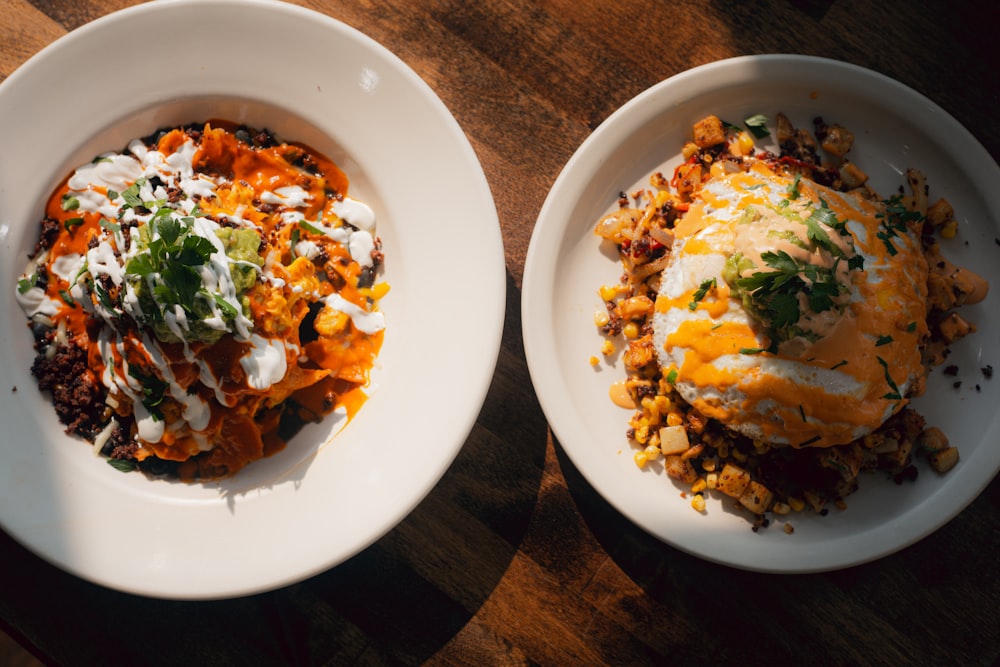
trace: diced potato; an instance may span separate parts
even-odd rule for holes
[[[721,120],[717,116],[711,115],[695,123],[693,130],[694,140],[696,145],[702,148],[706,148],[726,142],[726,135],[724,126]]]
[[[952,469],[959,461],[959,452],[957,448],[949,446],[928,456],[931,465],[938,473],[945,473]]]
[[[667,475],[673,479],[690,484],[694,483],[698,479],[698,475],[689,460],[682,459],[680,456],[672,455],[665,458],[664,466]]]
[[[718,477],[716,484],[716,489],[734,498],[739,498],[744,492],[751,481],[751,476],[749,472],[731,463],[726,463]]]
[[[648,296],[641,295],[627,298],[620,302],[618,306],[618,310],[621,317],[628,320],[638,319],[653,313],[654,303]]]
[[[839,157],[846,155],[852,148],[854,137],[853,133],[840,125],[834,124],[829,126],[821,144],[821,147],[828,152]]]
[[[796,130],[794,126],[786,115],[779,112],[776,116],[776,121],[777,129],[776,133],[778,141],[782,142],[790,140],[794,138],[796,134]]]
[[[894,450],[878,454],[879,459],[885,466],[893,468],[900,468],[905,467],[909,463],[913,445],[913,442],[908,440],[897,440],[897,446]]]
[[[663,454],[668,456],[682,454],[690,448],[690,445],[687,433],[683,426],[666,426],[659,429],[660,448]]]
[[[761,514],[767,511],[773,500],[773,493],[765,486],[755,481],[751,480],[743,492],[739,497],[739,502],[750,511],[757,514]]]
[[[933,204],[928,207],[926,214],[926,218],[929,223],[936,227],[940,227],[949,221],[954,219],[954,209],[947,200],[942,198],[938,200]]]
[[[693,164],[686,163],[679,166],[676,171],[676,190],[678,195],[682,201],[688,201],[693,193],[701,184],[704,179],[704,171],[701,165],[697,163]]]
[[[974,326],[956,313],[951,313],[940,322],[939,329],[942,339],[947,342],[951,343],[962,338],[975,330]]]
[[[772,510],[775,514],[782,515],[787,515],[791,513],[792,509],[790,505],[786,503],[782,502],[777,502],[772,505]]]
[[[868,175],[852,162],[844,162],[839,169],[840,176],[844,186],[849,189],[854,189],[862,186],[868,181]]]
[[[826,499],[811,491],[806,491],[803,493],[805,500],[813,511],[819,512],[824,508],[827,503]],[[793,508],[796,507],[792,503]]]
[[[929,453],[937,452],[947,448],[949,445],[948,437],[937,427],[927,427],[920,435],[917,440],[917,444],[919,448]]]
[[[911,168],[906,170],[906,178],[912,194],[909,202],[909,208],[914,211],[923,215],[926,214],[928,205],[926,177],[922,172],[916,169]]]

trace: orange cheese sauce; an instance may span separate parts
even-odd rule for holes
[[[716,184],[706,184],[673,230],[677,240],[670,267],[664,272],[664,285],[655,303],[656,317],[664,322],[659,353],[662,366],[675,369],[677,386],[687,400],[702,413],[755,438],[801,446],[828,446],[847,443],[874,429],[908,402],[908,391],[920,391],[923,374],[919,344],[926,335],[927,265],[918,239],[900,229],[887,236],[879,204],[842,195],[804,180],[797,184],[797,196],[791,179],[778,176],[758,162],[750,170],[722,177]],[[769,327],[749,315],[722,276],[711,272],[737,253],[754,264],[740,276],[768,270],[762,254],[781,251],[799,262],[828,270],[843,287],[836,306],[820,312],[811,311],[805,295],[799,296],[801,334],[779,341]],[[829,243],[811,243],[804,220],[810,211],[825,205],[839,221],[846,222],[850,235],[825,227]],[[694,304],[695,288],[708,278],[716,278],[716,287]],[[850,269],[845,258],[863,255],[864,269]]]
[[[131,457],[139,463],[151,457],[180,463],[176,474],[185,479],[211,479],[232,475],[247,464],[279,451],[302,423],[319,420],[337,408],[353,418],[366,399],[365,386],[385,336],[376,304],[388,286],[372,285],[378,244],[371,236],[372,256],[353,256],[345,239],[368,232],[337,216],[336,207],[348,194],[348,178],[330,159],[306,146],[294,144],[251,145],[236,138],[236,125],[215,121],[196,134],[178,128],[165,133],[150,150],[178,156],[195,141],[191,167],[213,183],[211,196],[195,195],[197,214],[176,213],[183,226],[199,215],[213,228],[230,227],[253,230],[260,236],[258,278],[245,293],[234,293],[251,327],[246,338],[230,332],[213,342],[160,339],[128,314],[129,297],[150,308],[139,279],[128,278],[126,253],[136,252],[136,231],[157,208],[169,206],[161,195],[145,198],[134,223],[128,218],[108,219],[100,212],[66,204],[74,196],[108,202],[118,193],[97,182],[85,192],[74,192],[71,174],[52,194],[45,207],[46,217],[57,222],[60,229],[37,268],[48,273],[44,288],[53,327],[64,331],[69,342],[86,349],[90,373],[108,388],[110,409],[124,423],[143,422],[148,430],[133,426]],[[97,251],[101,258],[117,257],[121,266],[100,277],[93,273]],[[111,326],[100,317],[103,296],[115,304],[104,317],[123,324]],[[60,262],[80,268],[76,276],[58,276]],[[180,332],[193,312],[178,318]],[[114,240],[111,228],[125,230]],[[141,376],[155,379],[143,387]]]

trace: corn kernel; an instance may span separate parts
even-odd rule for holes
[[[650,444],[642,451],[646,456],[648,461],[654,461],[658,459],[660,454],[660,449],[658,445]]]
[[[602,354],[608,356],[614,353],[615,349],[613,342],[609,340],[605,340],[602,345],[601,350]]]
[[[939,233],[942,238],[950,239],[955,237],[957,234],[957,221],[953,218],[940,227]]]
[[[654,400],[655,405],[657,410],[660,414],[667,413],[671,406],[671,400],[665,396],[657,395]]]
[[[702,461],[701,466],[704,471],[709,472],[714,472],[717,468],[717,462],[715,458],[707,458]]]
[[[704,512],[706,507],[706,503],[703,495],[699,494],[695,494],[691,500],[691,504],[692,508],[699,512]]]
[[[640,469],[645,468],[648,462],[648,458],[644,452],[640,451],[634,454],[634,461]]]
[[[634,439],[639,443],[643,445],[647,444],[649,437],[649,428],[648,424],[643,424],[636,429]]]
[[[788,498],[788,504],[794,512],[798,512],[803,510],[805,506],[804,500],[794,497]]]
[[[606,285],[600,288],[599,293],[603,301],[613,301],[618,293],[618,288],[614,286]]]
[[[670,412],[667,417],[667,426],[677,426],[683,424],[683,419],[678,412]]]
[[[791,524],[788,523],[784,524],[783,529],[786,534],[791,534],[794,532],[794,528]]]
[[[706,487],[709,489],[714,489],[717,487],[718,479],[718,473],[713,472],[706,475],[705,479],[706,483]]]
[[[591,366],[596,367],[600,362],[599,358],[596,356],[591,355],[589,359],[589,362]]]
[[[595,326],[600,327],[606,326],[609,322],[610,318],[607,312],[599,310],[594,312],[594,322]]]
[[[641,407],[648,416],[651,425],[658,425],[661,420],[661,415],[655,400],[649,397],[646,397],[641,400]]]
[[[743,452],[738,449],[734,448],[732,451],[732,458],[733,458],[740,462],[746,462],[747,456]]]
[[[630,322],[623,327],[622,332],[626,339],[636,339],[639,335],[639,329],[636,323]]]
[[[772,505],[771,510],[776,514],[783,515],[788,515],[791,511],[791,507],[786,503],[781,502],[777,502]]]
[[[688,142],[683,145],[682,151],[682,155],[685,160],[690,158],[690,157],[698,152],[698,146],[692,142]]]
[[[707,481],[703,478],[699,478],[696,482],[691,485],[691,491],[695,493],[699,493],[707,488]]]

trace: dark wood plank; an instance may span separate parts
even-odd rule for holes
[[[993,2],[974,0],[943,9],[931,0],[856,3],[845,0],[765,0],[755,3],[564,0],[483,0],[475,4],[452,0],[300,0],[304,4],[365,32],[401,57],[436,91],[467,133],[492,188],[503,233],[507,271],[507,317],[496,374],[476,425],[448,473],[415,511],[376,544],[334,569],[276,591],[229,601],[196,603],[150,600],[103,589],[55,569],[0,532],[0,619],[57,664],[211,664],[270,665],[432,664],[437,665],[690,664],[696,662],[755,664],[991,664],[1000,657],[1000,585],[995,562],[1000,540],[1000,482],[994,481],[969,508],[933,535],[886,559],[840,572],[787,577],[737,571],[692,558],[653,539],[620,515],[589,486],[552,438],[530,383],[521,337],[520,292],[524,261],[536,215],[562,167],[592,130],[622,104],[651,85],[696,65],[746,53],[791,52],[832,57],[880,71],[922,92],[957,118],[998,158],[1000,138],[993,115],[1000,106],[1000,77],[990,59],[998,10]],[[128,0],[0,0],[0,79],[64,32],[132,2]]]

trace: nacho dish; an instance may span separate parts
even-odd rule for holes
[[[773,135],[768,118],[756,114],[737,126],[710,115],[697,123],[674,175],[652,174],[649,188],[619,197],[616,210],[599,220],[595,233],[616,247],[624,269],[620,284],[601,286],[603,306],[594,321],[606,337],[603,352],[611,359],[619,351],[628,376],[611,387],[612,400],[635,411],[626,430],[639,468],[660,467],[681,486],[695,508],[704,512],[706,496],[727,497],[760,528],[774,516],[846,506],[844,498],[858,488],[860,472],[879,470],[901,483],[918,475],[913,456],[921,453],[939,473],[957,464],[959,450],[910,406],[910,398],[922,395],[929,370],[945,361],[951,344],[976,329],[955,308],[982,300],[989,289],[983,278],[944,259],[940,247],[957,233],[956,215],[945,198],[930,202],[925,177],[914,169],[906,173],[907,187],[885,199],[870,188],[867,175],[847,157],[855,139],[848,129],[816,117],[813,132],[797,129],[786,116],[777,113]],[[778,152],[757,149],[756,138],[775,137]]]
[[[334,412],[349,420],[365,401],[370,372],[381,345],[385,323],[377,304],[389,287],[378,280],[383,258],[371,208],[348,196],[348,178],[331,160],[305,145],[281,142],[269,132],[220,120],[161,130],[130,142],[124,151],[104,154],[71,172],[46,202],[39,240],[18,283],[17,297],[33,334],[36,354],[31,370],[41,390],[48,393],[66,432],[86,439],[117,468],[193,481],[229,477],[250,463],[281,450],[301,427]]]

